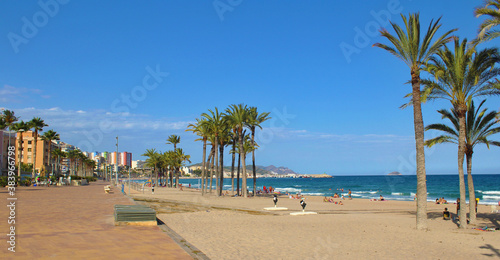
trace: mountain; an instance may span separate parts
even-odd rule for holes
[[[260,167],[265,170],[279,175],[294,174],[299,174],[286,167],[281,166],[279,167],[273,166],[275,165],[271,165],[266,167],[258,166],[256,167]]]
[[[256,165],[256,173],[261,175],[274,174],[282,175],[291,174],[299,174],[297,173],[296,173],[292,170],[286,167],[280,166],[282,167],[277,167],[273,165],[267,166],[262,166]],[[246,168],[247,168],[247,172],[251,172],[252,170],[252,165],[247,165]],[[230,171],[232,167],[228,166],[224,166],[224,170],[226,171]],[[188,167],[195,166],[199,166],[203,165],[200,163],[196,163],[198,164],[193,164]]]

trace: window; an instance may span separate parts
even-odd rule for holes
[[[32,144],[32,141],[28,141],[28,144]]]
[[[32,152],[32,148],[28,148],[28,152]]]

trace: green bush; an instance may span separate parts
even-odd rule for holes
[[[87,180],[90,184],[90,182],[94,182],[97,181],[97,178],[92,176],[88,176],[84,178]]]
[[[80,180],[83,178],[81,176],[71,175],[70,178],[71,176],[71,180]]]
[[[4,187],[8,185],[8,177],[6,176],[1,176],[0,179],[0,187]],[[19,183],[20,177],[16,176],[15,175],[16,181],[16,182],[19,186],[20,185],[20,181]]]

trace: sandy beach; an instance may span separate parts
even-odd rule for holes
[[[442,212],[446,206],[455,216],[456,204],[439,205],[432,203],[428,203],[429,231],[416,231],[415,226],[415,201],[372,201],[360,199],[344,200],[344,205],[323,202],[323,197],[306,197],[307,206],[305,210],[320,213],[316,215],[298,216],[290,216],[291,212],[302,211],[299,200],[280,195],[278,207],[287,207],[288,211],[265,211],[264,207],[273,207],[272,196],[252,198],[230,197],[217,197],[211,194],[201,196],[199,191],[186,189],[156,188],[153,196],[148,188],[143,192],[133,191],[131,195],[140,203],[146,203],[157,210],[158,217],[177,233],[212,259],[334,259],[342,257],[344,259],[440,259],[488,259],[500,257],[500,231],[487,232],[472,229],[476,227],[500,227],[500,214],[490,212],[492,207],[484,205],[478,206],[478,224],[465,230],[458,229],[456,220],[443,220]]]

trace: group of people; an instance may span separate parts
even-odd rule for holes
[[[442,198],[437,198],[436,200],[436,204],[448,204],[446,199],[443,198],[445,197],[440,197]]]
[[[343,202],[341,201],[334,201],[334,198],[338,198],[338,195],[337,197],[331,196],[329,197],[331,198],[327,198],[326,195],[323,200],[323,202],[328,202],[336,204],[343,205]],[[344,199],[343,197],[342,195],[342,199]]]
[[[274,193],[274,188],[270,186],[269,188],[266,188],[266,186],[263,186],[263,192],[266,194],[270,193],[270,194]]]

